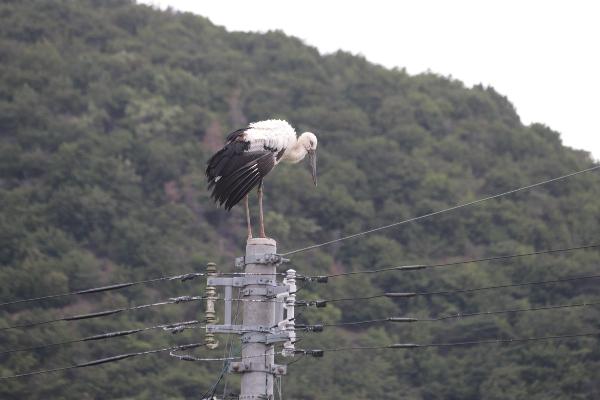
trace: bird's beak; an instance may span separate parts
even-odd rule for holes
[[[311,150],[308,152],[309,160],[311,165],[311,169],[313,181],[314,185],[317,186],[317,161],[316,150]]]

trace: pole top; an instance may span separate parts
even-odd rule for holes
[[[258,245],[276,246],[276,242],[274,239],[268,238],[251,238],[247,240],[247,246]]]

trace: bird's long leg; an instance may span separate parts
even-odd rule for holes
[[[248,195],[246,195],[245,198],[245,206],[247,223],[248,233],[248,239],[250,239],[253,237],[252,232],[251,220],[250,216],[249,203]]]
[[[261,179],[258,186],[258,190],[259,210],[259,216],[260,230],[260,234],[259,232],[260,237],[264,238],[266,237],[264,225],[263,206],[262,199],[263,201],[263,183],[262,179]]]

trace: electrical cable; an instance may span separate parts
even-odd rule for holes
[[[600,331],[590,332],[560,335],[522,338],[488,339],[474,341],[420,344],[416,343],[398,343],[381,346],[363,346],[345,347],[322,349],[296,349],[295,354],[300,355],[318,357],[322,357],[324,352],[330,352],[360,350],[398,349],[428,348],[426,347],[448,347],[485,344],[523,342],[542,341],[546,340],[576,338],[583,337],[600,336]],[[220,361],[243,361],[247,359],[260,358],[266,356],[264,354],[254,356],[221,358],[203,358],[188,356],[187,361],[205,362]],[[281,355],[284,353],[280,351],[274,355]]]
[[[63,321],[70,321],[88,319],[117,314],[122,312],[143,309],[158,306],[173,304],[178,304],[186,302],[196,301],[206,299],[202,296],[179,296],[181,297],[171,298],[167,301],[128,307],[85,314],[74,315],[48,320],[14,325],[6,327],[1,327],[0,330],[1,331],[19,328],[26,328]]]
[[[26,377],[30,376],[43,374],[64,371],[79,368],[94,366],[117,361],[138,356],[142,356],[147,355],[170,351],[178,351],[201,347],[205,345],[204,343],[193,343],[189,344],[176,346],[139,352],[128,353],[109,357],[64,367],[42,370],[6,376],[1,376],[0,380],[5,380],[9,379]]]
[[[131,335],[151,330],[160,329],[171,332],[172,334],[176,334],[193,325],[199,324],[202,322],[194,320],[195,321],[187,321],[168,324],[164,324],[130,330],[118,331],[109,332],[72,340],[28,347],[8,350],[0,352],[1,355],[19,352],[29,351],[42,349],[52,347],[83,342],[100,340]]]
[[[362,350],[397,349],[407,349],[437,347],[449,347],[473,345],[540,341],[547,340],[599,336],[600,332],[589,332],[583,333],[523,338],[490,339],[474,341],[420,344],[414,343],[399,343],[382,346],[365,346],[343,347],[324,349],[297,349],[295,354],[309,355],[317,357],[321,357],[324,352],[332,352]],[[42,374],[57,372],[79,368],[94,366],[138,356],[153,354],[169,351],[170,352],[186,350],[206,345],[203,343],[191,343],[193,344],[182,345],[165,348],[133,353],[128,353],[69,366],[12,375],[0,377],[0,380],[4,380],[25,377]],[[179,355],[176,357],[187,361],[216,361],[241,360],[253,358],[264,357],[264,353],[256,356],[246,357],[210,358],[199,358],[191,356],[183,356]],[[279,356],[283,352],[274,352]]]
[[[529,282],[508,284],[480,287],[476,288],[456,289],[438,291],[422,292],[391,292],[367,296],[328,299],[324,299],[309,301],[299,301],[295,304],[298,306],[314,306],[318,308],[325,307],[328,302],[335,302],[359,300],[367,300],[386,297],[391,298],[405,298],[421,296],[446,295],[461,293],[465,293],[514,287],[551,284],[556,283],[600,278],[600,274],[586,276],[570,277],[556,279],[543,281],[533,281]]]
[[[295,354],[309,355],[317,357],[321,357],[324,352],[332,352],[362,350],[399,349],[407,349],[437,347],[449,347],[488,344],[527,342],[584,337],[599,336],[600,332],[589,332],[582,333],[536,337],[520,338],[490,339],[474,341],[420,344],[414,343],[398,343],[381,346],[365,346],[343,347],[324,349],[297,349]],[[193,343],[189,344],[140,352],[128,353],[73,365],[51,369],[41,370],[18,374],[5,376],[1,376],[0,380],[4,380],[25,377],[99,365],[111,362],[114,362],[129,358],[165,352],[181,351],[200,347],[206,345],[203,343]],[[249,357],[211,358],[198,358],[190,356],[177,356],[186,361],[214,361],[241,360],[262,357],[266,355],[263,354]],[[279,356],[283,352],[274,352]]]
[[[456,261],[427,264],[404,265],[400,266],[392,266],[371,270],[363,270],[338,273],[325,275],[311,276],[300,276],[296,279],[310,281],[317,281],[320,279],[354,275],[368,274],[372,274],[390,271],[400,271],[419,270],[431,268],[447,267],[465,264],[504,260],[509,259],[539,255],[582,250],[600,247],[600,243],[592,244],[566,248],[543,250],[525,253],[514,254],[471,259]]]
[[[592,167],[543,181],[525,186],[501,193],[476,200],[454,206],[397,222],[371,229],[361,232],[345,236],[340,238],[309,246],[280,254],[282,256],[287,256],[314,249],[343,241],[383,230],[393,227],[417,221],[437,215],[473,205],[522,191],[530,189],[578,175],[600,169],[600,164]]]
[[[378,323],[396,322],[401,323],[430,322],[434,322],[455,319],[459,319],[472,317],[524,312],[561,309],[593,306],[600,305],[600,301],[594,301],[590,302],[586,302],[552,305],[510,309],[494,310],[469,313],[464,313],[460,312],[453,314],[431,318],[405,317],[391,317],[357,321],[352,321],[329,323],[322,323],[310,325],[297,325],[296,330],[301,331],[314,332],[312,331],[320,332],[319,327],[334,327],[360,325],[368,325]]]
[[[322,349],[304,350],[311,352],[317,351],[324,352],[336,352],[343,351],[366,350],[395,349],[412,349],[419,348],[442,347],[451,347],[475,345],[486,344],[514,343],[523,342],[544,341],[547,340],[576,338],[585,337],[600,336],[600,331],[598,332],[591,332],[571,334],[521,338],[489,339],[458,342],[451,342],[429,343],[422,344],[416,343],[398,343],[381,346],[356,346]]]
[[[185,274],[166,276],[156,278],[137,281],[112,284],[110,285],[78,290],[70,292],[61,293],[26,299],[16,300],[0,303],[0,307],[15,304],[31,302],[51,299],[70,296],[96,293],[120,289],[134,286],[144,284],[154,283],[164,281],[172,281],[179,280],[183,282],[194,279],[201,276],[205,276],[205,273],[187,273]]]
[[[151,279],[129,282],[119,283],[103,286],[49,295],[31,298],[16,300],[0,303],[0,307],[16,304],[48,300],[63,297],[88,294],[97,293],[126,288],[138,285],[145,284],[167,281],[172,281],[179,280],[183,282],[208,275],[205,273],[198,273],[194,272],[184,274],[165,276]],[[270,275],[285,276],[285,273],[256,273],[234,272],[218,272],[213,275],[218,276]]]

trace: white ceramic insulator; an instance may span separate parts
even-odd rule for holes
[[[284,344],[282,354],[283,356],[290,357],[294,355],[296,338],[295,323],[295,307],[296,297],[295,293],[297,289],[296,284],[296,272],[293,268],[286,271],[286,276],[283,283],[289,287],[289,293],[285,301],[286,317],[284,321],[283,327],[288,333],[288,339]]]

